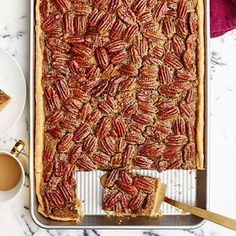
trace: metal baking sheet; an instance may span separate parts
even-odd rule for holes
[[[158,218],[142,217],[125,217],[121,219],[116,217],[107,217],[101,209],[102,193],[102,188],[99,182],[99,178],[103,173],[102,171],[88,172],[80,172],[76,173],[76,177],[78,184],[77,195],[82,202],[85,215],[80,223],[54,221],[44,217],[37,211],[37,200],[35,192],[34,167],[34,126],[35,102],[34,97],[35,93],[34,84],[35,52],[35,38],[34,27],[35,23],[34,14],[35,1],[31,0],[31,21],[30,26],[31,30],[30,39],[30,73],[31,77],[30,82],[30,151],[30,191],[31,215],[36,224],[44,228],[53,229],[59,228],[62,229],[87,229],[91,228],[114,229],[189,229],[197,227],[203,224],[204,220],[191,214],[185,213],[163,202],[161,209],[164,216]],[[170,170],[159,174],[157,171],[140,170],[135,172],[153,177],[160,177],[164,183],[168,185],[166,195],[171,198],[200,207],[205,209],[209,209],[208,197],[209,181],[207,177],[209,174],[209,141],[208,137],[209,129],[208,114],[210,113],[207,98],[209,94],[209,84],[210,80],[207,79],[209,74],[208,68],[209,55],[208,57],[209,35],[209,0],[205,1],[205,80],[205,151],[205,171],[196,171]]]

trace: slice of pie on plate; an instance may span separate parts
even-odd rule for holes
[[[4,91],[0,89],[0,111],[1,111],[7,106],[11,99],[11,97],[4,92]]]

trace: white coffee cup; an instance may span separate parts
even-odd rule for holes
[[[25,144],[22,140],[19,140],[15,145],[10,152],[8,152],[0,150],[0,154],[4,154],[12,158],[16,161],[20,168],[21,175],[18,182],[12,189],[5,191],[0,191],[0,203],[3,202],[9,201],[16,197],[21,191],[23,187],[25,180],[25,172],[23,166],[19,160],[18,161],[18,156],[24,148]]]

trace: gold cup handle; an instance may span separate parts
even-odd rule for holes
[[[25,144],[23,140],[21,140],[17,141],[17,142],[14,146],[10,152],[14,157],[16,157],[20,154],[23,149],[25,145]]]

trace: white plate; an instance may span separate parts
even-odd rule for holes
[[[8,130],[14,126],[14,125],[19,119],[24,109],[26,98],[26,87],[24,75],[17,61],[9,54],[4,50],[0,48],[0,88],[10,96],[12,100],[8,104],[0,113],[0,136],[3,136]]]

